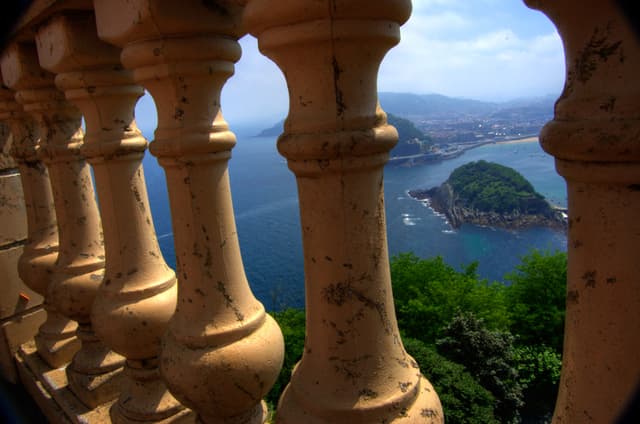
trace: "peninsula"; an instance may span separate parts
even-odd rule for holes
[[[409,196],[425,202],[436,211],[445,215],[452,226],[456,228],[465,223],[514,229],[538,226],[542,226],[566,230],[566,213],[561,209],[552,207],[541,194],[536,192],[530,182],[512,168],[484,161],[478,161],[466,164],[455,169],[447,180],[441,186],[425,190],[409,190]]]

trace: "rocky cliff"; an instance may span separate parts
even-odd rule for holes
[[[515,229],[541,226],[564,230],[567,224],[562,211],[554,209],[544,200],[545,207],[538,204],[533,207],[529,207],[525,210],[515,209],[509,212],[499,212],[491,210],[482,210],[469,206],[454,189],[448,181],[439,187],[423,190],[409,190],[409,196],[419,200],[427,200],[434,210],[445,215],[452,227],[457,228],[464,223],[471,223],[476,225],[498,227],[510,229]]]

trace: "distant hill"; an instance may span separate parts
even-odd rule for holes
[[[488,115],[501,109],[498,103],[486,102],[475,100],[449,97],[437,94],[421,94],[380,92],[379,95],[379,100],[383,109],[388,112],[410,118],[421,117],[449,117],[453,115]]]
[[[556,96],[547,96],[536,98],[518,99],[500,103],[449,97],[437,94],[417,94],[380,92],[379,97],[382,108],[387,112],[390,122],[400,129],[400,142],[404,143],[403,132],[410,134],[407,139],[424,138],[423,134],[419,136],[415,132],[427,131],[436,143],[444,144],[473,142],[479,139],[488,139],[537,135],[541,127],[553,117],[553,109]],[[258,136],[276,136],[282,133],[284,120],[260,132]],[[419,128],[412,127],[397,119],[401,118],[415,123]]]
[[[284,127],[284,120],[282,120],[275,124],[271,127],[264,129],[257,134],[256,137],[273,137],[278,136],[283,133]]]
[[[413,190],[408,193],[416,199],[429,200],[432,208],[441,213],[445,214],[453,227],[458,227],[465,222],[483,225],[517,228],[533,226],[547,226],[564,229],[565,222],[560,212],[553,209],[541,194],[537,193],[529,181],[512,168],[482,160],[475,162],[471,162],[456,168],[441,186],[426,190]]]
[[[392,125],[397,129],[399,136],[399,142],[404,142],[415,139],[421,140],[425,138],[425,134],[417,128],[415,126],[412,122],[406,119],[397,116],[389,113],[387,115],[387,122]]]
[[[427,145],[431,142],[430,138],[421,131],[410,121],[406,119],[398,117],[392,114],[387,114],[388,123],[392,125],[397,129],[399,136],[399,142],[391,152],[391,156],[407,156],[421,153]],[[263,130],[256,137],[273,137],[278,136],[283,132],[284,124],[284,119],[271,127]]]
[[[432,142],[431,138],[426,135],[421,131],[409,120],[387,113],[387,119],[388,123],[394,126],[397,130],[399,135],[399,139],[397,144],[390,152],[390,156],[405,156],[416,155],[424,152],[425,150]]]
[[[550,95],[538,98],[513,100],[508,102],[502,103],[499,109],[491,114],[490,117],[494,119],[503,119],[507,120],[516,119],[535,119],[541,116],[546,116],[549,121],[552,118],[556,97]]]
[[[430,119],[440,119],[460,117],[467,117],[502,119],[547,117],[551,120],[556,96],[550,95],[537,98],[530,98],[518,99],[505,102],[488,102],[470,99],[449,97],[437,94],[417,94],[381,92],[379,98],[382,107],[385,111],[411,120]]]

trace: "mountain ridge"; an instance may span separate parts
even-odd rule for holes
[[[452,97],[439,94],[422,94],[391,92],[380,92],[378,97],[381,105],[385,112],[413,121],[436,119],[449,119],[458,117],[473,118],[513,119],[514,116],[525,117],[544,115],[551,119],[555,102],[557,96],[550,94],[538,97],[526,98],[519,98],[501,102]],[[282,133],[283,119],[271,127],[263,129],[257,136],[276,136]]]

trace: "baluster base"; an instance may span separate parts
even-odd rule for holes
[[[157,357],[143,361],[127,360],[125,364],[124,372],[126,379],[124,386],[118,400],[110,409],[110,416],[113,424],[141,423],[145,422],[178,423],[189,419],[193,420],[193,412],[182,405],[173,397],[160,377]]]
[[[94,408],[100,405],[118,397],[124,382],[123,368],[125,363],[125,358],[106,347],[97,337],[89,324],[80,324],[76,335],[82,341],[82,346],[66,369],[67,377],[70,390],[89,408]]]
[[[47,319],[40,327],[34,338],[38,353],[47,364],[52,368],[58,368],[70,362],[81,346],[80,340],[76,337],[77,323],[64,317],[49,305],[45,303],[45,309],[47,313]]]
[[[36,350],[35,342],[31,341],[20,346],[14,357],[18,374],[23,385],[48,421],[54,423],[71,423],[75,424],[88,423],[104,423],[109,422],[109,408],[112,402],[108,402],[95,408],[87,408],[69,388],[65,368],[50,368]]]
[[[441,404],[435,390],[427,379],[421,376],[412,396],[402,395],[393,399],[377,399],[369,405],[364,405],[357,407],[350,406],[342,410],[330,408],[333,405],[323,405],[315,399],[307,398],[296,393],[289,383],[281,396],[275,420],[276,424],[294,424],[298,423],[313,424],[348,424],[364,422],[368,423],[379,422],[389,422],[407,424],[413,423],[430,424],[440,424],[444,423]]]
[[[244,414],[233,417],[221,417],[217,416],[209,417],[199,414],[196,417],[196,424],[208,424],[212,423],[221,424],[264,424],[266,421],[269,414],[269,410],[265,401],[263,400],[253,409]]]

